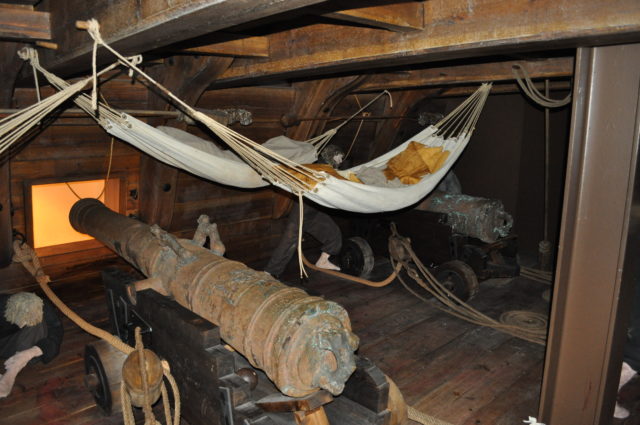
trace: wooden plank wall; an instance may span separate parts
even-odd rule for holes
[[[266,261],[279,238],[286,219],[272,220],[273,199],[275,195],[273,189],[241,190],[212,183],[184,172],[179,172],[176,202],[170,231],[182,237],[192,237],[197,225],[196,221],[200,214],[208,214],[212,221],[217,223],[222,238],[227,248],[227,257],[259,267]],[[238,123],[230,125],[233,129],[255,141],[262,143],[272,137],[282,135],[284,131],[280,122],[281,116],[287,112],[293,99],[294,91],[288,86],[264,87],[227,89],[206,92],[201,98],[197,106],[206,109],[246,109],[252,113],[254,122],[248,126],[243,126]],[[188,130],[205,138],[216,138],[191,125]]]

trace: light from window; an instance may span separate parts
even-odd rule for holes
[[[106,180],[92,180],[90,181],[81,181],[65,183],[44,184],[31,186],[32,192],[32,211],[34,248],[44,247],[94,239],[90,236],[75,231],[69,222],[69,211],[78,198],[76,194],[81,198],[90,197],[94,198],[101,194]],[[104,202],[104,192],[98,199]]]

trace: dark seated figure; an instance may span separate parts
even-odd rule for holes
[[[332,255],[339,255],[342,245],[342,237],[340,229],[330,216],[309,204],[305,204],[303,210],[303,232],[309,233],[316,239],[322,243],[320,256],[315,264],[319,268],[339,271],[340,267],[332,263],[329,258]],[[293,257],[297,248],[300,217],[299,203],[290,197],[289,211],[290,211],[285,230],[265,269],[268,273],[275,277],[280,277],[289,262]],[[328,145],[321,153],[321,162],[331,165],[334,169],[338,169],[343,162],[344,154],[339,148],[333,145]]]
[[[10,393],[18,373],[29,363],[40,361],[46,364],[58,355],[63,335],[63,328],[55,307],[48,301],[44,301],[33,293],[20,292],[12,295],[0,295],[0,358],[7,359],[4,363],[5,371],[0,377],[0,398],[7,397]]]

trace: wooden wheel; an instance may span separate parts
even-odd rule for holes
[[[98,407],[108,416],[117,413],[121,411],[120,392],[120,372],[126,356],[122,353],[114,348],[104,341],[101,340],[85,346],[84,362],[85,368],[84,385],[91,393]]]
[[[352,237],[344,242],[342,250],[340,254],[341,271],[348,274],[360,277],[366,278],[372,270],[374,265],[374,256],[371,247],[367,241],[360,237]]]
[[[458,298],[463,301],[469,300],[475,296],[479,288],[477,277],[473,270],[469,265],[462,261],[454,260],[442,264],[436,268],[434,275],[436,279]]]

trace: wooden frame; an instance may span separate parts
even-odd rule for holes
[[[632,253],[637,255],[637,238],[628,246],[629,237],[638,235],[630,232],[629,223],[637,224],[638,219],[631,214],[634,189],[638,184],[636,175],[640,116],[640,44],[578,49],[571,130],[558,258],[540,405],[539,420],[548,424],[579,425],[603,425],[611,423],[626,331],[635,278],[630,274],[628,256]]]

